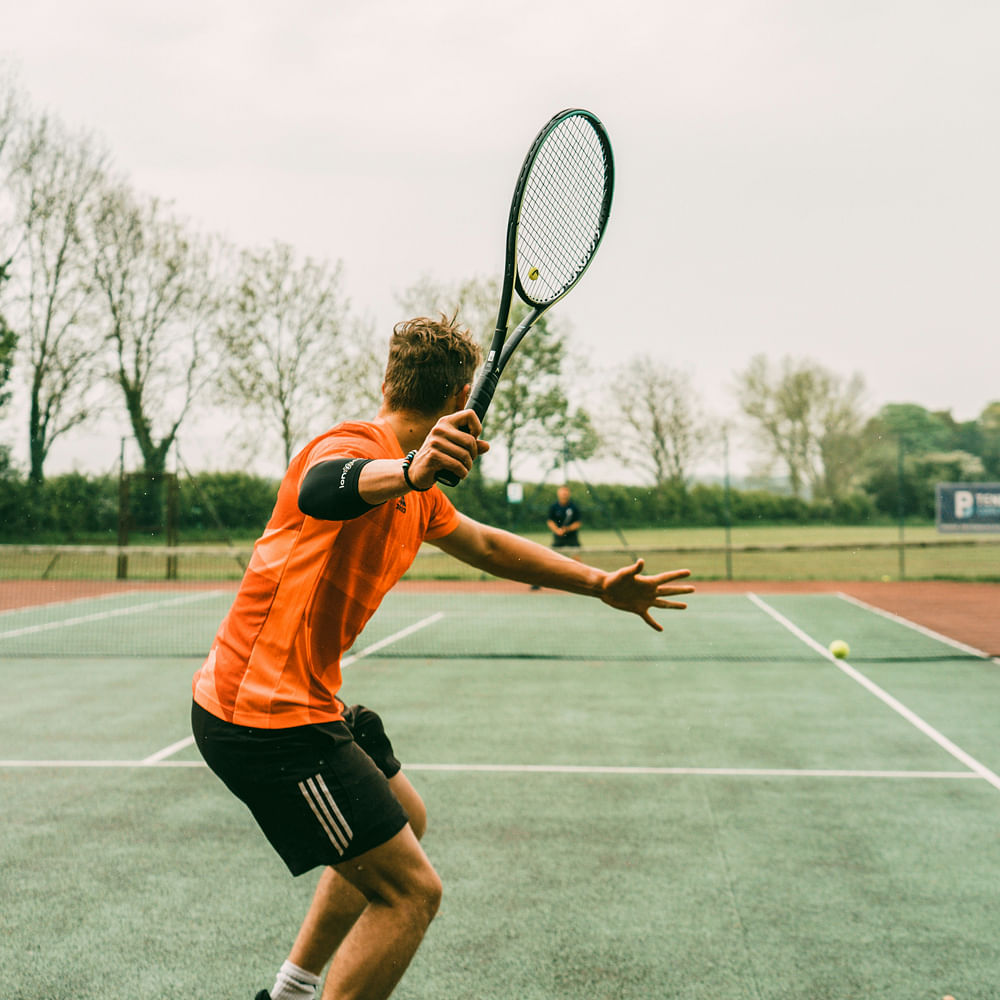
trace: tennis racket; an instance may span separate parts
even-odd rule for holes
[[[505,268],[495,332],[485,361],[473,384],[468,406],[483,420],[505,366],[533,324],[580,280],[600,245],[610,213],[614,182],[613,156],[607,132],[598,118],[587,110],[567,109],[554,116],[536,136],[525,159],[516,183],[507,226]],[[514,291],[531,310],[508,338],[508,322]],[[442,470],[437,473],[437,480],[453,487],[460,481],[452,473]]]

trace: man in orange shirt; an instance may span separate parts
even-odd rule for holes
[[[430,541],[452,556],[498,576],[600,598],[610,606],[634,613],[660,631],[649,609],[686,607],[667,598],[690,593],[694,588],[675,584],[688,570],[644,576],[641,561],[610,574],[567,558],[547,548],[460,515],[434,482],[443,469],[462,479],[490,445],[478,439],[482,423],[466,405],[480,353],[470,334],[442,316],[440,321],[421,318],[397,325],[391,341],[381,407],[375,421],[340,424],[311,442],[293,460],[281,484],[272,517],[258,542],[232,607],[193,683],[192,725],[198,746],[210,767],[247,806],[293,875],[325,866],[305,920],[271,990],[258,993],[257,1000],[312,1000],[327,962],[331,963],[322,1000],[379,1000],[389,996],[413,956],[438,907],[442,884],[418,842],[426,824],[425,805],[402,771],[378,715],[363,706],[346,706],[339,700],[340,662],[384,597],[411,564],[422,541]]]

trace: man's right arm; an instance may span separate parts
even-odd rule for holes
[[[597,597],[610,606],[637,614],[653,628],[661,632],[663,627],[650,616],[650,608],[685,609],[687,604],[667,599],[694,592],[694,588],[688,585],[677,586],[674,582],[690,576],[687,569],[671,571],[650,576],[642,575],[642,559],[611,573],[561,555],[551,549],[512,533],[486,525],[460,514],[457,528],[449,534],[434,540],[433,544],[452,556],[493,575],[539,586],[550,587],[581,595]]]

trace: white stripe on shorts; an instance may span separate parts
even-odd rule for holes
[[[317,775],[303,782],[298,782],[298,787],[338,853],[342,855],[353,837],[353,832],[338,807],[321,774]]]

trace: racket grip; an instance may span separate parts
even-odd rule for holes
[[[500,371],[492,367],[489,371],[484,371],[476,381],[471,392],[467,408],[472,409],[482,422],[491,402],[500,377]],[[439,470],[435,477],[437,482],[450,487],[456,487],[461,480],[452,472],[445,470]],[[469,430],[464,425],[462,430]]]
[[[435,480],[439,483],[451,487],[457,486],[460,481],[460,479],[450,471],[441,470],[436,473]]]

